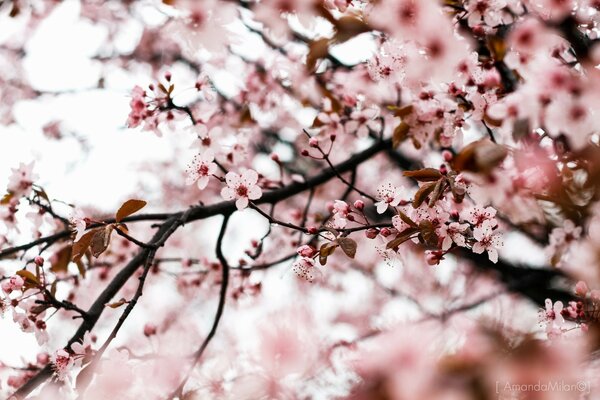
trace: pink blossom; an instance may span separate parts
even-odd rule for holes
[[[131,109],[128,119],[127,124],[128,127],[133,128],[139,126],[144,119],[148,116],[146,101],[146,93],[141,87],[136,85],[133,89],[131,95],[130,107]]]
[[[576,295],[580,297],[585,298],[585,297],[589,291],[589,289],[585,281],[578,281],[575,287],[575,291]]]
[[[195,156],[187,171],[186,185],[190,185],[197,181],[198,188],[201,190],[205,189],[209,182],[210,177],[217,171],[217,166],[214,162],[214,153],[210,149],[196,156]]]
[[[88,224],[90,220],[85,216],[81,210],[75,209],[70,218],[70,222],[74,229],[76,234],[74,241],[75,242],[79,241],[86,231]]]
[[[305,258],[303,257],[293,263],[292,268],[293,272],[300,278],[307,280],[308,282],[312,282],[321,276],[322,272],[320,271],[312,258]]]
[[[250,200],[258,200],[262,195],[262,189],[257,185],[258,179],[258,174],[256,171],[249,169],[243,169],[240,174],[232,172],[228,172],[225,177],[227,186],[221,190],[221,196],[226,200],[231,200],[236,199],[236,207],[241,210],[247,207]]]
[[[18,275],[13,275],[15,276],[12,276],[6,280],[2,281],[1,285],[2,289],[5,293],[9,294],[13,291],[17,290],[21,290],[24,284],[24,281],[22,277]]]
[[[361,138],[369,137],[369,131],[378,132],[380,128],[380,124],[377,120],[380,111],[373,107],[371,108],[366,108],[362,110],[356,110],[351,113],[350,117],[350,121],[346,122],[345,127],[346,132],[355,134]]]
[[[377,213],[382,214],[387,210],[388,206],[397,207],[403,199],[404,194],[402,189],[395,186],[388,182],[381,184],[377,190],[377,198],[381,201],[375,202]]]
[[[465,220],[475,226],[480,226],[486,221],[490,221],[490,225],[494,228],[497,224],[495,217],[497,211],[492,207],[488,207],[474,206],[463,210],[460,214],[461,219]]]
[[[51,361],[53,365],[54,374],[59,381],[64,381],[69,376],[70,370],[73,365],[73,360],[70,355],[67,351],[63,349],[58,349],[51,357]]]
[[[309,245],[303,245],[297,249],[297,253],[302,257],[307,258],[312,258],[317,252],[317,250],[313,247]]]
[[[501,234],[498,232],[494,232],[494,223],[490,220],[485,220],[481,225],[474,228],[473,235],[476,241],[472,248],[473,252],[480,254],[487,250],[488,256],[491,261],[495,263],[498,261],[498,255],[497,248],[502,246]]]
[[[20,163],[19,167],[15,169],[12,169],[12,173],[9,179],[7,190],[17,196],[28,196],[31,192],[33,183],[38,179],[38,175],[33,172],[34,162],[28,164]]]
[[[461,224],[457,222],[453,222],[447,225],[442,223],[439,232],[439,236],[443,239],[442,246],[442,250],[446,251],[450,249],[452,242],[457,243],[455,244],[464,248],[466,244],[465,237],[465,233],[469,226],[468,224]]]

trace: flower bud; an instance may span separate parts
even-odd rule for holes
[[[148,337],[155,335],[157,330],[155,325],[148,323],[144,326],[144,327],[143,331],[145,336]]]
[[[361,211],[363,210],[365,205],[363,201],[361,200],[356,200],[353,205],[357,210]]]
[[[319,147],[318,139],[314,137],[311,137],[309,140],[309,146],[315,148]]]
[[[313,247],[309,245],[303,245],[297,249],[297,253],[301,256],[307,258],[312,258],[317,252],[317,250]]]
[[[378,233],[377,229],[373,228],[370,228],[365,231],[365,234],[368,239],[374,239],[377,237]]]
[[[40,257],[41,256],[36,256],[34,259],[34,263],[38,266],[40,267],[43,266],[44,262],[44,258]]]

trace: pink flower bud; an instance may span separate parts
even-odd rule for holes
[[[361,211],[363,210],[365,205],[363,201],[361,200],[356,200],[353,205],[357,210]]]
[[[279,154],[273,153],[272,152],[270,156],[271,160],[272,160],[278,163],[280,162],[280,159],[278,155]]]
[[[316,227],[312,226],[311,226],[307,228],[308,233],[310,234],[314,234],[318,233],[318,229]]]
[[[383,237],[387,237],[391,235],[391,230],[389,228],[385,227],[383,228],[382,228],[380,232]]]
[[[448,169],[446,165],[444,164],[442,164],[439,169],[440,173],[444,175],[446,175],[448,173]]]
[[[36,256],[34,259],[34,263],[38,266],[40,267],[43,266],[44,262],[44,258],[40,257],[41,256]]]
[[[144,329],[143,331],[145,336],[148,337],[155,335],[157,330],[155,325],[148,323],[146,325],[145,323]]]
[[[365,231],[365,233],[366,237],[370,239],[374,239],[377,237],[378,233],[377,229],[373,228],[370,228]]]
[[[426,255],[426,261],[428,265],[436,265],[438,264],[440,260],[438,256],[433,252],[431,252]]]
[[[172,76],[171,72],[167,71],[168,72],[165,72],[164,76],[166,80],[170,82],[172,77]]]
[[[297,253],[301,256],[307,258],[311,258],[316,254],[317,250],[313,247],[309,245],[303,245],[297,249]]]
[[[49,355],[46,353],[41,353],[37,355],[36,360],[38,365],[44,365],[48,364],[49,360]]]
[[[449,150],[445,150],[442,152],[442,156],[444,160],[444,161],[448,162],[452,161],[453,157],[453,156],[452,152],[448,151]]]
[[[309,155],[309,154],[308,150],[304,149],[301,151],[301,155],[305,157]]]
[[[587,294],[589,290],[587,284],[583,281],[578,281],[575,287],[575,292],[577,296],[581,297],[585,297]]]
[[[317,148],[319,146],[318,139],[314,137],[313,137],[309,139],[309,146],[315,148]]]

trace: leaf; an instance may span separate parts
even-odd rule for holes
[[[389,249],[397,250],[398,246],[410,239],[411,239],[413,234],[419,231],[415,228],[407,228],[407,229],[398,234],[395,239],[394,239],[387,243],[386,248]]]
[[[403,174],[404,176],[412,178],[418,181],[424,182],[435,181],[439,180],[442,176],[441,172],[437,169],[433,168],[425,168],[420,170],[408,171],[404,171]]]
[[[357,18],[354,16],[344,16],[335,21],[335,27],[338,28],[333,40],[337,43],[342,43],[356,36],[366,32],[368,32],[372,29],[361,19]]]
[[[121,222],[123,219],[135,213],[145,207],[147,203],[146,201],[134,199],[130,199],[125,202],[119,209],[116,214],[115,219],[117,223]]]
[[[346,237],[341,237],[337,239],[337,241],[343,251],[348,257],[353,259],[355,257],[357,248],[357,243],[353,239]]]
[[[329,39],[324,38],[309,42],[309,51],[306,57],[306,64],[309,71],[314,71],[318,60],[326,57],[329,51]]]
[[[50,204],[50,200],[46,192],[42,189],[34,189],[34,192],[40,197],[44,199]]]
[[[410,129],[409,125],[406,122],[402,121],[394,130],[392,138],[392,146],[394,149],[396,148],[405,140]]]
[[[424,241],[428,246],[436,247],[438,244],[438,237],[435,232],[435,228],[432,222],[428,220],[424,220],[420,222],[419,227],[420,231],[420,235]]]
[[[104,252],[108,247],[113,229],[113,225],[108,225],[103,228],[98,228],[93,236],[91,240],[90,247],[92,254],[96,258]]]
[[[436,185],[436,182],[430,182],[423,184],[415,194],[413,198],[413,200],[412,204],[413,208],[418,208],[432,191],[433,191]]]
[[[499,36],[495,35],[488,37],[488,47],[492,55],[496,61],[502,61],[507,51],[507,47],[504,39]]]
[[[399,217],[400,217],[405,223],[414,228],[417,228],[418,226],[414,221],[403,212],[400,209],[398,212]]]
[[[515,141],[518,141],[528,136],[530,132],[530,128],[529,119],[527,118],[519,118],[521,119],[516,120],[513,125],[513,131],[512,136]]]
[[[17,270],[16,274],[23,278],[25,282],[25,285],[31,287],[35,287],[40,285],[40,282],[38,278],[31,272],[27,270],[23,269],[24,270]]]
[[[50,292],[53,297],[55,297],[57,288],[57,284],[58,282],[56,279],[51,285]]]
[[[116,302],[105,304],[105,306],[115,309],[120,307],[123,305],[128,303],[128,301],[124,298],[122,298]]]
[[[14,194],[10,192],[4,195],[0,201],[0,204],[3,205],[9,204],[11,199],[13,198]]]
[[[78,260],[76,263],[79,272],[81,277],[84,278],[85,278],[86,274],[86,271],[85,266],[81,260]]]
[[[335,250],[337,246],[338,248],[338,244],[336,241],[332,241],[334,242],[325,243],[320,247],[319,254],[319,261],[321,265],[326,265],[328,256],[330,256]]]
[[[440,199],[444,192],[445,185],[446,181],[446,179],[439,179],[436,184],[433,191],[432,191],[428,204],[429,207],[433,207],[436,202]]]
[[[466,171],[487,174],[493,170],[497,166],[501,164],[508,154],[508,150],[504,146],[496,144],[487,139],[483,139],[469,144],[454,158],[453,169],[459,172]]]
[[[96,228],[87,232],[81,237],[79,241],[73,243],[72,250],[72,262],[79,262],[86,252],[90,246],[93,237],[97,231],[104,228]]]
[[[412,104],[402,107],[398,107],[392,106],[388,107],[394,114],[394,116],[398,117],[403,118],[411,114],[414,108]]]
[[[66,245],[56,252],[53,258],[53,261],[50,270],[55,273],[67,272],[69,263],[71,259],[72,249],[72,245]]]

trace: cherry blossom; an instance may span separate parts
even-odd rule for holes
[[[71,368],[73,364],[73,360],[70,355],[67,351],[63,349],[59,349],[51,356],[51,360],[55,376],[59,381],[63,381],[67,379]]]
[[[201,190],[205,189],[209,182],[210,177],[217,171],[217,166],[214,162],[214,153],[210,150],[206,150],[205,152],[195,156],[192,162],[188,168],[187,174],[186,184],[190,185],[197,182],[198,188]]]
[[[75,242],[79,241],[86,231],[88,225],[90,221],[81,210],[76,209],[73,212],[70,219],[70,222],[74,229],[76,233],[74,240]]]
[[[395,186],[390,183],[383,183],[378,187],[377,192],[379,201],[375,203],[376,209],[379,214],[383,214],[389,206],[395,207],[399,205],[402,200],[407,200],[403,198],[405,194],[402,189]]]
[[[235,203],[238,210],[241,210],[247,207],[250,200],[258,200],[262,195],[262,189],[257,185],[258,181],[258,175],[256,171],[249,169],[245,169],[239,174],[232,172],[228,172],[225,177],[227,186],[221,190],[221,196],[226,200],[232,200],[236,199]]]
[[[3,44],[0,49],[0,121],[6,134],[26,138],[2,142],[6,157],[20,167],[5,171],[5,192],[0,194],[0,314],[9,315],[6,341],[17,355],[0,354],[0,398],[86,399],[183,398],[254,399],[459,399],[478,398],[515,397],[493,382],[588,384],[586,397],[599,398],[598,366],[593,357],[600,314],[600,47],[600,2],[564,0],[239,0],[108,1],[104,2],[0,2]]]
[[[457,222],[451,222],[449,225],[442,224],[440,228],[439,234],[443,239],[442,246],[442,250],[447,251],[451,246],[453,242],[458,246],[465,247],[466,243],[465,237],[465,233],[469,226],[468,224],[461,224]]]
[[[33,172],[34,166],[34,162],[27,164],[21,163],[19,167],[15,169],[12,169],[12,173],[9,179],[8,185],[7,187],[8,191],[18,197],[21,196],[28,196],[31,192],[33,183],[38,179],[38,175]]]
[[[18,275],[15,275],[6,280],[3,281],[1,285],[2,289],[6,294],[10,294],[12,292],[16,290],[21,290],[24,284],[24,281],[22,277]]]
[[[477,242],[472,246],[473,252],[480,254],[487,250],[489,259],[494,263],[498,261],[498,255],[497,248],[502,246],[501,234],[494,230],[494,223],[490,220],[485,220],[481,225],[474,228],[473,231],[473,237]]]

